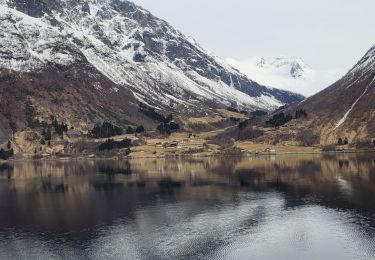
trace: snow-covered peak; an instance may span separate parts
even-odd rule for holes
[[[344,73],[344,71],[338,70],[317,70],[312,68],[300,58],[292,57],[290,58],[282,56],[272,58],[258,57],[258,56],[246,60],[240,61],[233,59],[226,59],[230,64],[257,82],[267,86],[275,87],[291,91],[302,94],[306,96],[310,96],[325,88],[339,79]]]
[[[375,69],[375,45],[370,48],[370,49],[364,56],[349,72],[350,73],[354,73],[358,71],[362,71],[363,74],[365,72],[361,70],[365,70],[367,71],[373,69]]]
[[[273,70],[277,70],[282,71],[284,75],[285,74],[289,75],[294,78],[296,78],[307,77],[311,70],[310,66],[309,66],[300,58],[289,58],[282,56],[278,57],[272,58],[259,57],[255,57],[254,60],[255,64],[259,67],[264,69]]]

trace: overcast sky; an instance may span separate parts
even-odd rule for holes
[[[272,57],[281,55],[301,57],[308,64],[317,69],[348,69],[356,63],[375,42],[375,21],[374,17],[375,5],[375,0],[236,0],[133,0],[157,16],[165,20],[185,34],[193,37],[203,46],[223,58],[233,58],[237,60],[245,60],[254,56],[261,56]]]

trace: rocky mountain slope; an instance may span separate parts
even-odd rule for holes
[[[375,139],[375,45],[365,55],[344,77],[326,89],[300,103],[298,107],[306,110],[310,115],[311,123],[310,127],[316,129],[320,134],[322,143],[336,143],[339,138],[348,138],[351,143],[358,141],[371,140]]]
[[[138,104],[131,91],[116,85],[94,68],[88,65],[79,64],[75,64],[65,68],[49,67],[37,72],[21,72],[15,73],[9,70],[1,70],[0,75],[0,112],[1,110],[0,138],[4,140],[10,133],[28,129],[33,129],[37,124],[36,122],[49,121],[50,116],[53,115],[62,120],[70,126],[85,131],[89,130],[96,122],[105,121],[109,121],[113,122],[124,127],[128,125],[147,124],[147,117],[138,112]],[[111,100],[110,104],[107,100]]]
[[[271,110],[283,104],[301,100],[302,96],[289,92],[265,87],[254,82],[202,48],[194,41],[173,28],[169,24],[130,2],[119,0],[43,0],[39,1],[11,0],[1,0],[0,22],[1,36],[0,68],[20,72],[36,72],[52,66],[67,67],[77,63],[92,66],[116,85],[112,90],[116,92],[121,86],[129,89],[137,100],[162,109],[168,108],[189,113],[198,113],[219,105],[233,105],[249,109],[257,108]]]
[[[336,81],[344,74],[340,71],[326,70],[317,70],[306,64],[301,58],[289,57],[284,57],[280,56],[275,58],[255,57],[244,61],[240,61],[233,59],[227,59],[228,63],[237,68],[242,72],[249,76],[256,81],[267,86],[275,86],[308,96],[315,94]]]

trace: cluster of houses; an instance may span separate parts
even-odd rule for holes
[[[165,149],[169,149],[167,148],[174,149],[179,149],[185,146],[189,143],[193,143],[197,140],[197,136],[193,134],[189,134],[188,138],[184,139],[181,141],[180,142],[175,140],[171,141],[161,142],[156,143],[155,146],[163,147]]]

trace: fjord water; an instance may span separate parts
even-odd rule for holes
[[[0,165],[0,259],[289,259],[375,259],[375,154],[359,155],[318,155],[236,158],[147,159],[127,161],[77,161],[15,162]]]

